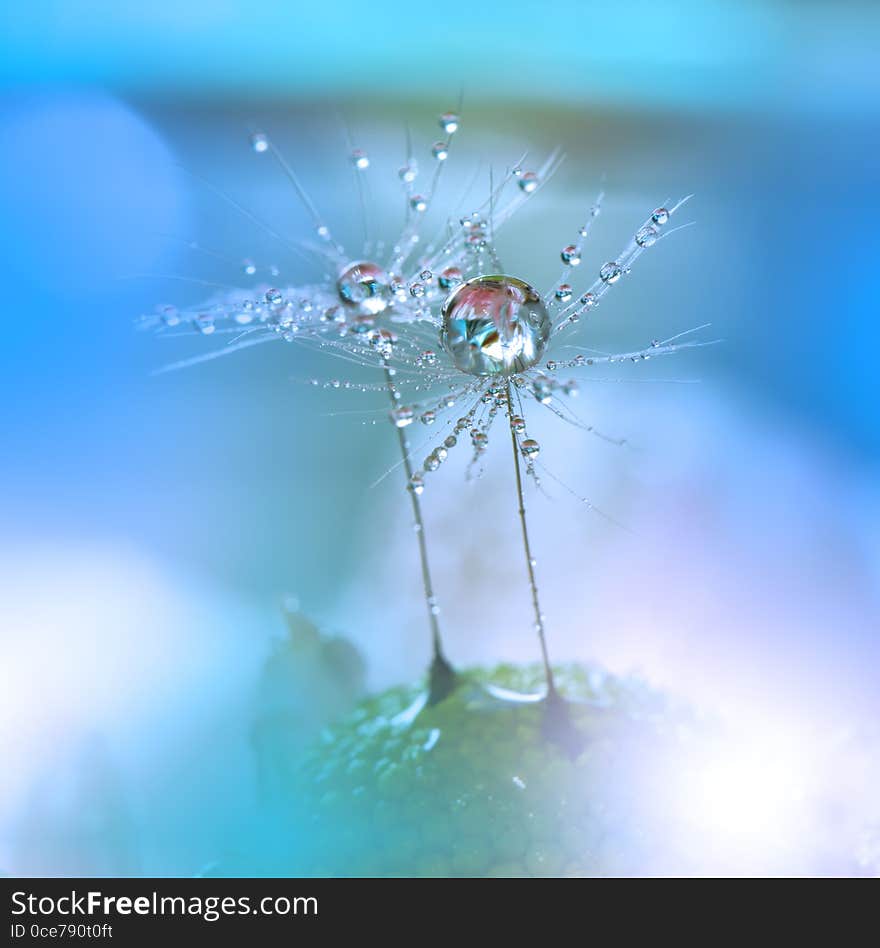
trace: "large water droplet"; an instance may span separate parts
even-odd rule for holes
[[[367,261],[360,261],[348,265],[341,273],[337,281],[337,290],[342,301],[359,316],[373,316],[381,313],[391,304],[392,294],[389,276],[380,265]]]
[[[551,322],[540,295],[532,286],[516,278],[502,275],[475,277],[462,284],[451,293],[443,307],[440,343],[450,355],[459,370],[474,375],[510,375],[524,371],[540,359],[550,335]]]

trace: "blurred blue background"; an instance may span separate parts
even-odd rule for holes
[[[0,16],[0,273],[3,287],[1,523],[2,638],[0,739],[9,768],[0,799],[0,870],[192,873],[214,857],[231,825],[247,826],[254,792],[248,738],[260,667],[283,630],[277,604],[292,593],[307,613],[359,644],[374,687],[419,674],[427,655],[408,517],[396,479],[369,486],[395,459],[391,433],[336,412],[362,406],[295,381],[342,371],[298,347],[268,346],[172,375],[150,372],[207,344],[135,333],[134,319],[162,302],[195,303],[207,288],[175,277],[241,283],[244,257],[277,264],[290,282],[317,277],[206,187],[204,178],[294,240],[309,226],[283,179],[246,146],[254,127],[272,132],[343,239],[358,236],[346,129],[372,156],[375,228],[392,239],[401,220],[396,178],[408,122],[425,166],[438,115],[464,97],[462,128],[449,163],[449,201],[481,160],[501,167],[526,150],[536,159],[559,144],[568,157],[558,176],[501,237],[507,267],[543,287],[604,176],[608,203],[585,254],[590,268],[608,258],[659,200],[695,191],[687,216],[697,224],[652,252],[600,310],[583,344],[625,349],[710,321],[724,345],[690,354],[645,375],[702,380],[699,385],[584,384],[580,414],[632,441],[623,451],[541,419],[548,467],[633,531],[625,532],[590,514],[564,493],[530,501],[552,640],[558,657],[590,658],[645,677],[733,716],[797,720],[801,729],[862,721],[877,710],[880,612],[880,432],[876,359],[880,336],[875,259],[879,250],[880,8],[871,2],[742,2],[487,4],[338,3],[315,10],[269,2],[59,2],[7,5]],[[505,456],[473,488],[451,469],[425,495],[451,655],[459,662],[533,658]],[[74,826],[83,774],[103,770],[101,830]],[[192,254],[189,239],[220,255]]]

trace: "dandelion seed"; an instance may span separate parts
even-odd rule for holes
[[[416,418],[431,427],[440,413],[451,410],[457,398],[471,396],[473,383],[459,384],[425,337],[424,326],[435,343],[437,310],[446,294],[474,274],[489,233],[482,209],[469,215],[466,228],[448,228],[448,237],[425,243],[421,230],[436,195],[440,172],[450,156],[450,139],[459,129],[458,113],[443,113],[439,123],[446,137],[430,149],[437,166],[429,188],[419,195],[411,191],[419,169],[410,148],[398,174],[405,191],[408,224],[396,240],[381,243],[369,240],[369,210],[364,182],[371,166],[364,151],[353,147],[349,155],[357,174],[358,197],[364,224],[364,247],[359,255],[350,254],[337,242],[292,168],[263,131],[250,137],[254,152],[270,154],[312,219],[314,230],[323,243],[314,252],[336,272],[335,282],[293,287],[278,280],[278,268],[259,268],[250,258],[241,265],[246,277],[268,269],[278,286],[222,290],[197,312],[177,312],[165,307],[158,316],[145,318],[144,325],[164,332],[180,323],[203,335],[233,334],[231,342],[223,349],[170,366],[178,368],[273,340],[311,345],[341,359],[381,370],[389,403],[389,418],[397,435],[417,533],[424,595],[432,639],[431,698],[438,701],[453,686],[456,678],[443,653],[436,602],[419,497],[425,488],[424,473],[436,471],[457,443],[457,435],[471,427],[475,413],[467,412],[465,423],[428,454],[419,471],[414,470],[407,430]],[[554,155],[521,193],[502,200],[501,187],[490,201],[497,226],[509,219],[541,182],[551,177],[559,159]],[[429,405],[404,404],[403,389],[422,392],[444,383],[449,393]],[[289,249],[293,247],[244,208],[221,194],[240,213]],[[323,389],[374,390],[342,379],[312,382]],[[381,245],[391,249],[379,254]]]
[[[454,450],[472,450],[468,476],[480,473],[496,419],[506,418],[514,467],[517,505],[533,618],[545,671],[548,715],[564,730],[564,712],[554,683],[525,508],[524,479],[540,485],[536,461],[542,449],[528,433],[528,406],[538,403],[565,422],[605,440],[613,440],[579,419],[567,403],[578,393],[578,380],[560,374],[604,364],[638,363],[702,344],[679,336],[630,352],[555,351],[558,336],[596,308],[603,296],[629,272],[640,255],[672,232],[663,228],[684,202],[656,208],[614,260],[603,264],[590,285],[575,289],[573,275],[583,258],[583,243],[600,211],[600,193],[575,241],[562,249],[563,277],[543,294],[522,277],[503,272],[495,246],[495,233],[551,178],[560,160],[555,153],[534,173],[514,167],[499,184],[490,180],[489,195],[481,205],[448,219],[444,235],[432,241],[423,240],[423,222],[432,216],[439,177],[448,159],[450,138],[459,130],[458,114],[444,113],[439,122],[447,139],[430,149],[436,162],[432,183],[420,194],[412,193],[417,163],[410,153],[399,172],[406,209],[406,227],[381,255],[368,239],[359,255],[350,255],[334,239],[290,168],[269,140],[258,151],[270,151],[312,217],[324,262],[334,267],[335,282],[302,287],[285,286],[224,291],[195,312],[175,312],[175,319],[201,333],[235,332],[229,352],[275,338],[315,346],[339,358],[380,370],[385,383],[372,388],[335,379],[320,386],[385,391],[389,400],[389,417],[399,443],[401,460],[390,472],[402,466],[411,502],[432,642],[431,697],[438,701],[454,685],[455,677],[443,653],[420,500],[429,476],[435,476]],[[407,436],[415,419],[437,434],[433,444],[412,449]],[[368,213],[360,180],[370,164],[360,165],[356,148],[353,153],[366,234]],[[174,323],[160,313],[146,323],[166,332]],[[454,423],[448,413],[461,404]],[[510,197],[504,187],[515,181]]]

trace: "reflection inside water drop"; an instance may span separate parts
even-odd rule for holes
[[[460,371],[475,375],[510,375],[523,371],[539,361],[549,339],[551,322],[541,297],[533,287],[517,278],[501,275],[490,275],[471,279],[455,289],[444,304],[441,343]]]
[[[392,300],[391,279],[382,267],[369,261],[359,261],[347,265],[340,274],[337,281],[337,291],[342,301],[358,316],[374,316],[386,311]]]

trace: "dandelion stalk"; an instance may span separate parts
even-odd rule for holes
[[[419,495],[411,488],[409,492],[412,507],[415,531],[417,536],[424,594],[431,633],[432,655],[429,671],[429,703],[436,704],[449,695],[456,685],[456,673],[444,654],[438,616],[439,610],[433,588],[428,552],[426,534]],[[399,445],[408,487],[412,481],[414,472],[410,458],[410,447],[404,428],[396,427]],[[387,389],[393,409],[397,407],[399,397],[390,368],[386,361],[384,368]]]
[[[511,425],[510,429],[518,503],[518,511],[521,527],[523,546],[527,568],[535,622],[535,629],[538,635],[547,687],[547,701],[555,700],[558,696],[549,659],[545,633],[544,618],[540,605],[539,594],[535,572],[535,562],[531,552],[524,500],[520,456],[520,448],[515,429]],[[508,415],[511,419],[514,414],[511,387],[511,382],[507,380],[507,393]]]

